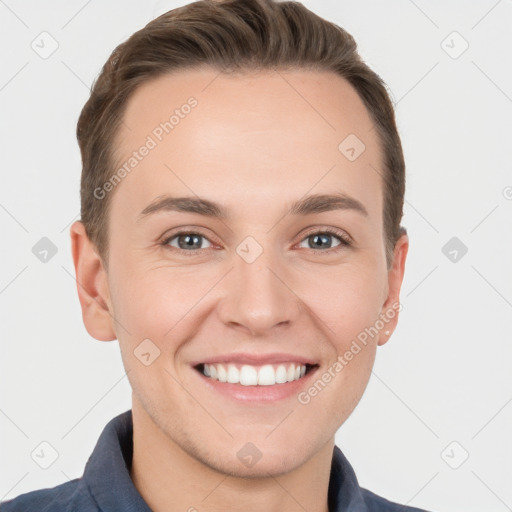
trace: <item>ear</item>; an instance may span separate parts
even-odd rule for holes
[[[100,341],[110,341],[116,339],[116,334],[113,328],[114,324],[106,271],[94,245],[86,234],[85,226],[79,221],[75,221],[70,228],[73,261],[75,269],[77,289],[82,312],[83,321],[87,331],[92,337]]]
[[[405,263],[409,245],[408,235],[405,233],[400,236],[395,245],[392,265],[388,273],[388,287],[387,285],[388,294],[382,308],[382,314],[386,322],[379,335],[378,345],[383,345],[388,341],[398,322],[399,311],[401,308],[399,300],[400,292],[405,270]],[[389,330],[389,334],[385,333]]]

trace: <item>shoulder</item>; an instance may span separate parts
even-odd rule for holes
[[[367,506],[367,511],[370,512],[428,512],[423,509],[420,509],[392,502],[366,489],[361,488],[361,493]]]
[[[78,478],[54,487],[36,490],[22,494],[12,499],[0,503],[0,512],[85,512],[100,511],[81,479]]]
[[[331,468],[331,475],[329,487],[329,502],[333,511],[376,512],[428,512],[425,510],[409,506],[390,501],[360,486],[353,468],[339,447],[336,444],[334,447]]]

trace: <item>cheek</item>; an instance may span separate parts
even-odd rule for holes
[[[175,375],[176,359],[180,346],[191,337],[191,326],[188,315],[197,301],[196,295],[201,297],[208,289],[191,279],[170,279],[172,273],[157,269],[147,271],[131,269],[127,265],[123,272],[119,269],[115,277],[116,281],[115,291],[111,294],[114,314],[119,326],[117,330],[123,364],[132,387],[148,408],[152,407],[155,397],[162,396],[162,389],[168,397],[174,396],[173,400],[188,398],[178,392],[171,375]],[[159,409],[165,409],[163,403]]]
[[[381,311],[383,291],[385,284],[384,275],[371,265],[355,265],[353,266],[341,266],[337,268],[332,267],[326,272],[309,275],[296,284],[297,293],[314,313],[323,326],[323,330],[338,353],[344,352],[354,339],[363,331],[375,323]]]
[[[155,344],[162,357],[159,362],[165,361],[170,362],[181,356],[180,347],[193,337],[196,330],[201,324],[210,307],[205,306],[208,292],[218,279],[216,275],[211,275],[196,268],[169,268],[164,266],[148,268],[130,266],[126,264],[125,268],[118,267],[116,273],[112,275],[112,280],[115,284],[111,296],[115,319],[118,324],[116,330],[122,351],[132,360],[131,355],[143,341],[149,339]]]
[[[130,333],[140,340],[146,338],[170,341],[177,332],[181,331],[190,318],[204,315],[215,305],[208,300],[208,293],[225,271],[218,268],[195,265],[170,268],[166,265],[146,269],[126,261],[114,268],[110,280],[111,295],[115,318],[126,329],[118,328],[118,334],[123,337]],[[378,267],[370,262],[354,265],[329,265],[312,267],[298,271],[289,268],[281,272],[290,290],[289,300],[296,301],[305,314],[318,322],[317,327],[324,332],[338,352],[344,351],[347,344],[362,331],[374,323],[381,310],[382,292],[385,284],[383,273],[378,271]],[[229,289],[224,289],[223,294],[229,294]]]

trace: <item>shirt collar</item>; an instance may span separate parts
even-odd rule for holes
[[[111,512],[152,512],[132,482],[130,472],[133,454],[133,434],[132,411],[128,410],[114,418],[106,425],[98,440],[94,450],[87,462],[81,484],[85,485],[101,510],[107,510]],[[334,446],[328,491],[328,504],[330,512],[363,512],[367,511],[358,481],[351,465],[338,447]]]
[[[113,419],[106,425],[97,442],[96,446],[87,463],[84,472],[83,480],[93,498],[101,510],[112,512],[152,512],[132,482],[130,475],[131,464],[133,455],[133,434],[132,411],[128,410]]]

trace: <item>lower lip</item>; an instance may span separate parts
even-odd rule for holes
[[[263,386],[247,386],[223,382],[207,377],[199,371],[194,368],[193,370],[209,388],[223,395],[242,402],[255,403],[267,403],[286,399],[292,396],[297,396],[303,388],[309,385],[312,376],[319,367],[314,367],[300,379],[286,383]]]

